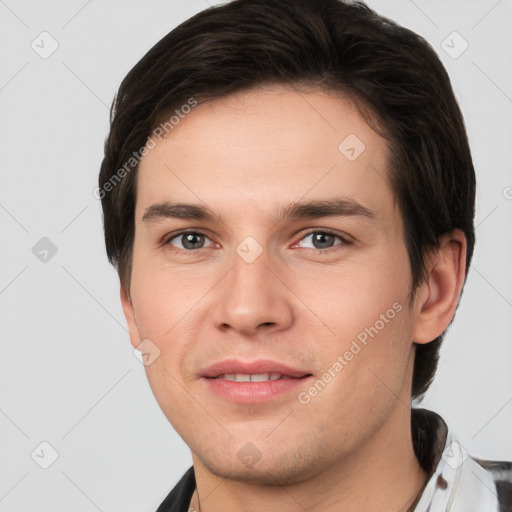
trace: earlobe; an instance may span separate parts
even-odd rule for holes
[[[423,344],[432,341],[445,331],[454,316],[465,279],[466,252],[467,242],[462,230],[457,229],[442,236],[440,240],[440,248],[431,254],[428,268],[429,272],[427,277],[421,285],[416,296],[415,306],[417,311],[413,332],[413,339],[415,343]]]
[[[120,289],[120,294],[121,302],[125,318],[128,326],[131,344],[135,349],[141,343],[141,339],[138,328],[136,323],[134,307],[133,306],[132,300],[125,288],[122,285]]]

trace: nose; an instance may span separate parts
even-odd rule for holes
[[[213,315],[213,320],[217,328],[222,331],[232,330],[241,335],[252,336],[262,332],[280,331],[290,326],[293,321],[293,305],[291,301],[293,294],[285,283],[285,279],[278,277],[279,270],[267,255],[266,250],[255,261],[247,262],[235,252],[231,270],[216,290],[216,304]]]

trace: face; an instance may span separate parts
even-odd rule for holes
[[[138,171],[135,235],[130,297],[122,297],[133,346],[141,345],[149,353],[146,371],[152,390],[165,415],[191,449],[195,461],[216,475],[254,482],[298,482],[346,460],[362,450],[405,410],[403,403],[409,401],[413,358],[412,345],[415,309],[409,307],[411,273],[404,240],[402,220],[387,179],[387,149],[384,139],[371,130],[349,102],[320,91],[298,92],[280,86],[241,93],[195,106],[167,137],[155,143],[142,160]]]

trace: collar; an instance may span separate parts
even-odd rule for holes
[[[468,452],[457,439],[440,416],[433,412],[423,409],[412,409],[411,425],[414,449],[417,457],[428,476],[425,485],[416,502],[410,510],[412,512],[467,512],[471,510],[490,512],[500,512],[497,494],[496,485],[491,473],[485,470]]]

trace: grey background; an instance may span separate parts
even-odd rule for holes
[[[0,0],[0,226],[2,238],[0,254],[0,454],[0,511],[153,511],[191,462],[190,453],[160,411],[152,395],[141,363],[133,355],[120,305],[117,274],[106,262],[102,236],[100,203],[93,196],[108,124],[108,108],[121,79],[148,49],[176,25],[208,5],[205,0],[169,1],[73,0],[48,2]],[[512,143],[512,0],[449,1],[388,0],[368,2],[370,6],[428,38],[447,67],[465,117],[478,176],[477,239],[474,262],[458,313],[445,342],[438,377],[423,404],[443,414],[468,451],[485,458],[512,459]],[[43,59],[31,46],[32,42],[40,52],[51,50],[52,38],[59,44],[55,52]],[[39,466],[52,462],[52,450],[42,441],[47,441],[59,456],[46,470]],[[453,33],[457,31],[470,47],[455,59],[465,42]]]

